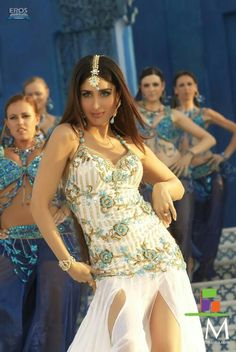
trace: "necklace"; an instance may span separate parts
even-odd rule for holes
[[[148,110],[145,105],[143,101],[142,103],[142,107],[141,111],[147,120],[148,123],[151,127],[154,123],[154,121],[159,120],[159,115],[164,112],[165,108],[165,106],[164,105],[160,105],[160,107],[156,110]],[[143,108],[143,112],[142,110]]]
[[[17,146],[13,146],[13,152],[18,155],[19,155],[20,159],[22,163],[22,166],[26,166],[27,164],[27,159],[30,154],[36,149],[39,149],[41,147],[42,143],[42,141],[38,139],[36,139],[35,142],[35,144],[31,147],[24,149],[18,148]]]
[[[196,107],[194,107],[188,110],[184,110],[183,108],[179,108],[179,112],[180,111],[187,116],[192,119],[196,114],[198,110]]]
[[[93,140],[97,142],[96,143],[101,145],[105,147],[111,146],[113,148],[115,147],[110,136],[108,134],[106,138],[107,142],[108,143],[104,143],[98,140],[88,131],[87,132],[88,134],[93,137]]]
[[[148,109],[146,106],[144,101],[142,101],[142,106],[146,111],[154,114],[158,114],[164,111],[164,105],[161,104],[157,109]]]
[[[106,143],[100,142],[102,141],[97,141],[97,143],[103,146],[112,146],[114,149],[114,144],[113,144],[110,136],[107,136],[107,138],[108,142]]]

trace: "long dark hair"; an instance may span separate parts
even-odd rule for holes
[[[142,100],[141,85],[142,79],[147,76],[154,75],[158,76],[163,84],[165,81],[163,72],[158,68],[154,66],[150,66],[145,68],[144,68],[141,73],[139,77],[139,82],[138,80],[139,87],[138,91],[135,97],[135,100],[138,101]],[[161,100],[162,102],[162,97]]]
[[[174,108],[178,107],[180,104],[178,98],[174,92],[174,88],[176,87],[177,81],[180,77],[184,76],[188,76],[193,79],[194,82],[197,86],[198,84],[198,82],[196,77],[193,72],[185,70],[180,70],[182,71],[177,71],[175,75],[174,74],[173,83],[173,93],[171,101],[171,107]],[[194,98],[194,104],[198,107],[200,107],[200,105],[198,101],[196,95]]]
[[[144,150],[143,145],[143,139],[140,135],[137,128],[136,123],[137,122],[143,126],[142,118],[137,110],[133,97],[129,91],[122,72],[118,65],[110,58],[102,55],[99,59],[99,77],[100,77],[114,85],[120,97],[121,104],[116,114],[115,122],[112,126],[112,129],[124,137],[130,137],[133,142],[139,149]],[[72,76],[66,108],[60,123],[68,123],[72,125],[72,127],[84,129],[83,120],[83,113],[80,101],[80,88],[84,81],[91,76],[93,56],[89,55],[82,58],[75,66]]]

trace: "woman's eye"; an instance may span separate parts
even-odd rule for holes
[[[81,96],[84,97],[88,97],[92,94],[89,92],[83,91],[85,92],[81,92]]]
[[[101,96],[106,97],[110,95],[111,93],[111,91],[101,91]]]
[[[23,114],[23,116],[22,114],[23,118],[28,118],[32,115],[28,114]]]
[[[152,83],[153,87],[158,87],[159,85],[159,83],[153,83],[153,85]]]

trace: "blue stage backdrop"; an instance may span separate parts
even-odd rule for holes
[[[44,77],[49,86],[55,107],[53,113],[59,115],[63,112],[68,83],[73,65],[82,56],[96,53],[109,55],[119,62],[124,71],[132,93],[135,95],[137,75],[145,65],[158,65],[166,76],[169,94],[174,71],[185,68],[194,71],[198,78],[201,92],[205,98],[205,104],[219,111],[229,118],[235,121],[236,107],[236,71],[234,67],[236,56],[235,36],[236,30],[236,4],[235,0],[166,0],[102,0],[85,1],[81,0],[44,0],[40,1],[22,0],[0,1],[0,112],[2,121],[4,104],[9,96],[21,91],[23,82],[34,74]],[[236,226],[234,206],[236,197],[236,180],[229,184],[230,190],[227,205],[225,209],[225,226]],[[219,152],[223,149],[229,139],[229,134],[216,127],[213,131],[217,138]],[[235,156],[232,162],[236,162]]]
[[[171,95],[171,90],[173,74],[178,70],[186,69],[194,72],[199,80],[200,93],[205,97],[204,105],[212,108],[220,112],[226,117],[232,120],[236,121],[236,71],[235,67],[236,55],[235,37],[236,33],[236,0],[230,0],[225,1],[217,0],[151,0],[147,1],[137,0],[133,2],[139,11],[133,26],[133,37],[137,71],[137,76],[145,66],[155,65],[161,68],[165,75],[167,83],[167,95]],[[236,226],[235,210],[236,192],[236,179],[228,183],[228,198],[225,210],[225,226]],[[216,151],[222,152],[230,139],[230,134],[222,129],[213,127],[211,131],[217,139]],[[234,166],[236,166],[236,155],[231,159]]]

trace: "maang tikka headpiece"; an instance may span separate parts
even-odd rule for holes
[[[99,61],[100,55],[94,55],[93,58],[92,65],[91,76],[89,77],[89,81],[90,85],[98,90],[99,90],[99,86],[98,86],[100,79],[98,75],[99,73]]]

